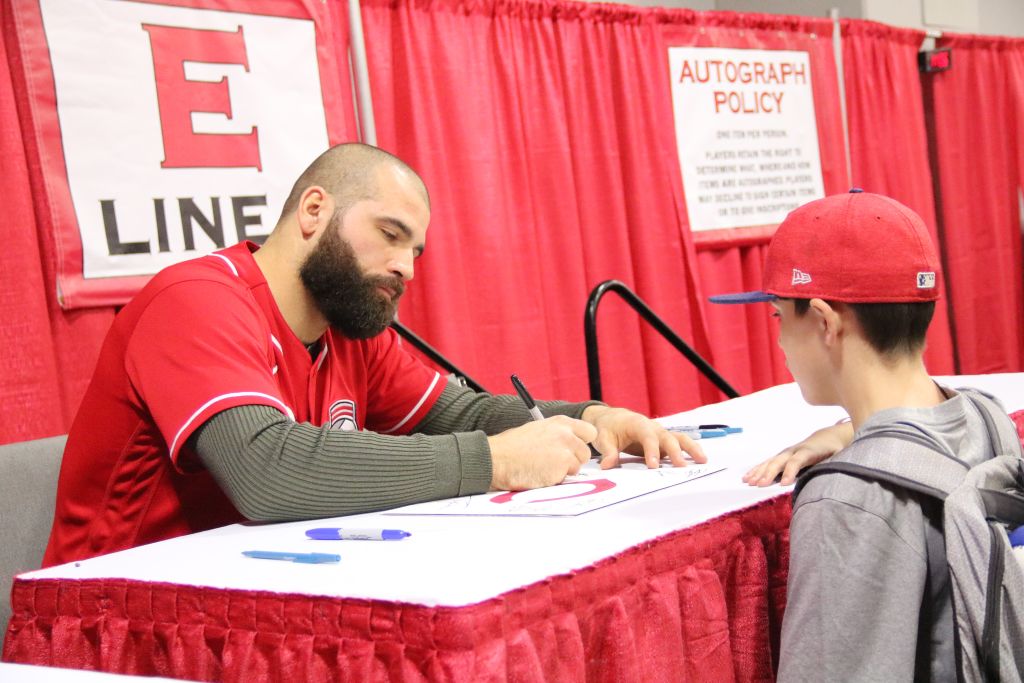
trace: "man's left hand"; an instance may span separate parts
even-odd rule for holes
[[[600,465],[603,470],[619,466],[620,451],[643,457],[648,468],[659,468],[662,458],[668,458],[674,466],[685,466],[687,454],[695,463],[705,463],[707,459],[698,443],[683,433],[671,432],[653,420],[630,410],[605,406],[588,406],[580,417],[597,428],[598,434],[592,445],[601,455]]]

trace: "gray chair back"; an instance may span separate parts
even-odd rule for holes
[[[67,436],[63,435],[38,440],[0,445],[0,630],[0,642],[6,632],[11,611],[10,598],[13,577],[18,573],[39,568],[48,539],[53,519],[58,474]]]

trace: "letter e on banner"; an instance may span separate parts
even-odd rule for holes
[[[246,133],[198,133],[194,130],[191,117],[193,111],[217,112],[231,119],[231,104],[227,78],[214,82],[185,79],[185,63],[189,61],[222,64],[237,64],[249,71],[242,28],[229,32],[144,24],[142,28],[149,34],[152,49],[156,89],[164,147],[163,168],[214,167],[260,167],[258,133],[254,126]]]

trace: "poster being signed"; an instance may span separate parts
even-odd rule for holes
[[[383,514],[404,515],[507,516],[575,516],[666,488],[683,484],[726,469],[722,466],[690,464],[686,467],[663,466],[653,470],[638,462],[626,463],[616,469],[602,470],[593,462],[583,466],[579,474],[567,477],[562,483],[554,486],[518,492],[492,492],[416,504],[396,509]]]

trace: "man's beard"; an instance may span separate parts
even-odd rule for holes
[[[300,277],[316,306],[331,326],[353,339],[367,339],[384,331],[396,313],[399,300],[404,290],[404,282],[399,276],[365,276],[350,243],[339,235],[340,213],[335,213],[319,242],[300,268]],[[386,287],[395,293],[393,298],[386,298],[377,287]]]

